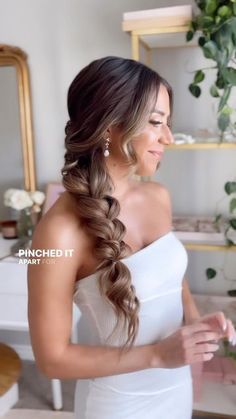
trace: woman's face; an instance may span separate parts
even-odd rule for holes
[[[160,166],[164,151],[166,145],[173,143],[174,141],[169,125],[170,114],[169,97],[168,92],[164,85],[161,85],[159,90],[156,104],[150,116],[148,123],[140,134],[131,140],[132,145],[136,153],[138,160],[138,168],[135,174],[142,176],[152,176],[159,167]]]
[[[161,85],[159,90],[156,104],[151,114],[148,122],[140,134],[132,138],[131,143],[137,156],[138,164],[136,174],[142,176],[152,176],[156,171],[160,165],[163,155],[165,146],[174,142],[174,140],[169,125],[170,108],[168,92],[164,85]],[[123,155],[122,158],[118,145],[120,138],[120,136],[114,127],[111,130],[111,137],[112,143],[109,147],[111,150],[111,155],[112,159],[116,165],[122,166]]]

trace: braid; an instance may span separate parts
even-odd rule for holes
[[[118,200],[109,194],[112,187],[112,181],[109,175],[104,169],[102,162],[102,151],[99,152],[91,158],[89,166],[85,168],[80,168],[77,161],[70,165],[66,163],[62,169],[63,177],[63,184],[67,191],[76,196],[79,203],[79,212],[82,224],[90,236],[96,237],[94,252],[95,257],[100,261],[97,268],[101,273],[98,279],[100,291],[114,309],[118,319],[113,334],[123,319],[123,325],[128,327],[128,336],[124,345],[132,344],[138,329],[138,318],[139,302],[135,294],[135,289],[131,282],[131,275],[129,270],[121,260],[130,252],[131,248],[123,240],[126,230],[124,224],[117,218],[120,211],[120,205]]]

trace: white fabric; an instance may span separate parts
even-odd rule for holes
[[[77,380],[75,394],[75,419],[142,419],[146,416],[150,419],[190,419],[192,415],[192,381],[190,365],[172,369],[161,368],[140,370],[136,372],[96,378],[87,380]],[[182,281],[187,267],[188,259],[187,253],[183,245],[172,230],[144,248],[121,260],[130,270],[133,284],[140,302],[140,309],[139,316],[140,324],[135,346],[155,343],[171,334],[182,325],[183,319],[182,292]],[[74,295],[74,301],[80,309],[82,318],[87,327],[87,341],[82,343],[93,345],[101,345],[120,346],[126,337],[119,329],[115,335],[108,338],[115,324],[116,318],[111,307],[100,295],[97,281],[99,273],[97,272],[84,278],[77,283]]]

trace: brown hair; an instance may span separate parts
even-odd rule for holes
[[[137,159],[133,148],[130,142],[133,136],[137,135],[147,122],[153,107],[156,102],[160,85],[164,85],[168,92],[170,100],[170,110],[172,115],[173,101],[172,90],[168,82],[157,73],[143,64],[134,60],[110,56],[93,61],[81,70],[72,82],[69,88],[67,101],[69,117],[65,130],[66,134],[65,143],[65,163],[62,171],[64,188],[76,199],[80,217],[86,230],[95,240],[94,254],[100,262],[98,266],[100,291],[115,310],[117,320],[116,327],[123,320],[127,327],[127,338],[123,347],[130,346],[134,343],[138,330],[139,323],[138,314],[140,304],[131,281],[131,275],[127,266],[121,260],[132,249],[122,240],[126,231],[125,225],[117,218],[120,211],[120,205],[118,200],[110,195],[114,189],[114,185],[106,167],[104,153],[104,141],[108,127],[115,125],[121,128],[122,138],[120,146],[130,174],[134,174],[137,166]]]

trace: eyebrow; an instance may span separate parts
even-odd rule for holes
[[[155,108],[156,109],[154,109],[150,112],[155,113],[157,113],[162,116],[165,116],[165,113],[164,112],[160,110]],[[169,114],[167,118],[170,118],[170,116]]]

